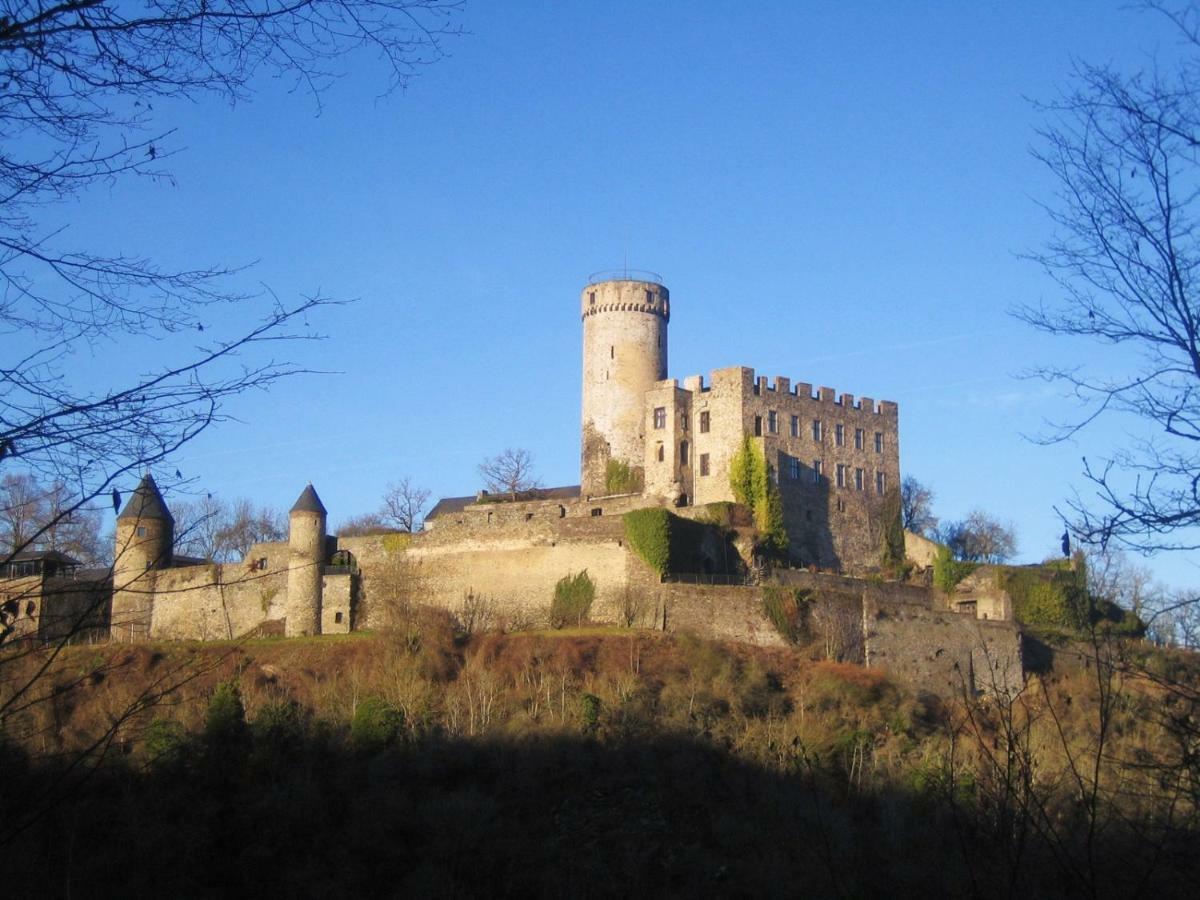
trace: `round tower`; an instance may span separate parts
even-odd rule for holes
[[[311,483],[306,486],[289,513],[289,552],[287,610],[285,633],[288,637],[320,633],[320,613],[322,589],[322,568],[325,562],[326,528],[326,510]]]
[[[643,483],[645,428],[644,393],[666,377],[668,354],[669,290],[654,276],[631,278],[624,272],[624,277],[592,281],[582,292],[583,352],[581,487],[583,495],[602,495],[628,489],[629,480],[619,487],[610,483],[609,462],[615,461],[627,466],[633,486]]]
[[[174,521],[152,476],[146,473],[118,515],[116,524],[113,572],[113,596],[111,618],[112,635],[118,640],[132,640],[149,637],[154,583],[153,570],[167,568],[171,565],[174,536]]]

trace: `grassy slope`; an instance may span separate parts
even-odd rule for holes
[[[1117,894],[1135,889],[1184,894],[1196,887],[1185,850],[1196,835],[1192,801],[1156,787],[1163,778],[1146,764],[1173,759],[1157,713],[1172,697],[1148,682],[1124,682],[1107,758],[1140,760],[1141,769],[1108,766],[1096,817],[1070,776],[1072,762],[1090,759],[1100,692],[1093,673],[1079,672],[1037,685],[1014,707],[913,698],[874,671],[804,659],[797,653],[610,629],[454,638],[451,621],[432,614],[403,634],[231,643],[69,648],[55,664],[45,701],[9,720],[3,821],[44,813],[19,834],[8,833],[11,886],[39,893],[213,896],[254,891],[275,894],[687,894],[729,892],[763,895],[882,895],[1033,892]],[[85,784],[55,772],[139,696],[179,684],[168,696],[116,727],[105,761]],[[209,699],[217,683],[233,679],[240,687],[249,727],[204,731]],[[378,741],[352,740],[350,722],[369,696],[403,713],[399,732]],[[1025,755],[1035,761],[1032,790],[1021,793],[1004,776]]]

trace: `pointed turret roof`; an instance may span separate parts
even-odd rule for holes
[[[159,519],[175,523],[152,476],[148,472],[143,477],[135,490],[129,497],[118,516],[118,520],[135,519]]]
[[[291,509],[290,513],[301,512],[313,512],[324,515],[328,512],[323,505],[313,486],[310,481],[307,485]]]

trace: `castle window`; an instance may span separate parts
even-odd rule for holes
[[[34,601],[28,601],[26,605],[25,613],[27,617],[32,618],[36,610],[36,606]]]
[[[754,436],[761,436],[763,432],[762,431],[762,417],[756,415],[754,418]]]
[[[708,433],[710,426],[710,413],[707,411],[700,412],[699,429],[701,433]]]
[[[789,460],[789,476],[792,480],[796,480],[800,478],[800,463],[797,458],[791,457]]]
[[[615,359],[615,345],[610,345],[610,359]]]
[[[679,446],[680,448],[680,465],[687,465],[689,460],[689,446],[687,441],[682,441]]]
[[[343,620],[343,614],[341,611],[337,611],[334,616],[334,620],[336,624],[341,624]]]
[[[592,290],[589,294],[589,299],[590,305],[594,305],[596,301],[596,292]]]
[[[598,507],[596,508],[592,508],[590,512],[591,517],[602,517],[602,508]]]
[[[865,445],[865,433],[863,429],[855,428],[855,449],[859,450],[863,450]]]
[[[793,415],[790,420],[790,433],[792,437],[799,437],[799,416]]]
[[[822,440],[822,422],[818,419],[813,419],[811,425],[812,440],[819,442]]]
[[[256,568],[258,570],[267,570],[268,561],[266,557],[261,557],[257,559]]]
[[[823,472],[823,465],[822,461],[818,459],[819,460],[814,460],[812,467],[812,479],[814,484],[819,484],[821,480]]]
[[[687,412],[680,412],[680,419],[681,429],[686,431],[689,427],[689,418]]]
[[[664,446],[661,442],[657,446],[657,462],[665,462],[665,455]]]
[[[846,488],[846,466],[843,464],[837,464],[836,469],[836,486],[839,488]]]
[[[710,473],[710,454],[700,454],[699,459],[700,476],[708,476]]]
[[[666,411],[665,407],[658,407],[654,409],[653,417],[654,429],[663,429],[666,425]]]
[[[881,495],[885,493],[885,473],[877,470],[875,480],[877,494]]]
[[[645,295],[646,303],[652,305],[653,305],[654,301],[654,293],[650,290],[646,290]]]
[[[845,440],[845,429],[843,424],[839,423],[835,425],[835,446],[839,447],[844,446]]]
[[[855,468],[855,489],[861,492],[864,488],[864,470],[861,468]]]
[[[874,447],[876,453],[882,453],[883,449],[883,436],[882,432],[875,432],[874,437]]]
[[[136,537],[147,537],[147,528],[144,526],[137,526],[136,531]]]
[[[770,410],[768,413],[768,432],[772,434],[778,433],[778,416],[776,411]]]

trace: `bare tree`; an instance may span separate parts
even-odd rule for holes
[[[935,496],[934,491],[912,476],[906,476],[902,479],[900,493],[902,522],[905,529],[919,535],[930,536],[936,533],[939,521],[932,511],[932,503]]]
[[[1055,428],[1046,441],[1069,439],[1101,416],[1117,416],[1137,426],[1129,443],[1101,457],[1083,459],[1094,496],[1076,496],[1067,503],[1075,532],[1084,542],[1146,551],[1200,547],[1200,492],[1195,474],[1200,470],[1200,303],[1195,282],[1200,263],[1200,9],[1191,4],[1177,11],[1154,1],[1144,5],[1170,18],[1185,43],[1185,58],[1170,71],[1154,69],[1127,75],[1107,65],[1078,64],[1073,88],[1045,108],[1049,118],[1036,153],[1058,183],[1058,194],[1045,205],[1057,234],[1044,250],[1033,255],[1063,290],[1057,303],[1019,308],[1017,315],[1038,329],[1116,350],[1088,366],[1054,366],[1037,370],[1040,377],[1066,385],[1082,405],[1079,415]]]
[[[123,489],[213,424],[226,420],[229,399],[304,370],[267,352],[286,339],[310,338],[305,314],[332,301],[319,295],[280,300],[268,290],[250,297],[230,286],[235,267],[205,263],[168,269],[137,252],[114,255],[68,244],[68,231],[48,222],[47,207],[124,178],[170,179],[166,163],[178,148],[176,135],[154,122],[153,104],[164,98],[193,100],[208,92],[231,100],[248,98],[261,77],[283,77],[318,98],[348,52],[368,49],[386,68],[390,88],[401,87],[424,65],[441,57],[441,39],[453,30],[447,17],[460,5],[452,0],[150,0],[69,0],[50,4],[0,0],[0,336],[0,463],[6,474],[22,474],[65,487],[66,502],[0,554],[0,564],[101,503],[119,506]],[[0,732],[35,704],[49,702],[56,662],[70,634],[48,648],[7,648],[0,656]],[[98,366],[81,382],[72,379],[67,363],[73,353],[121,344],[122,349],[171,337],[196,341],[170,361],[126,380],[108,379]],[[152,696],[112,715],[121,724],[196,674],[190,666],[163,676]],[[116,726],[97,737],[88,751],[61,767],[65,773],[85,772],[103,758],[117,733]],[[50,802],[33,804],[5,823],[7,836],[47,809]],[[39,661],[21,673],[16,662],[36,652]],[[224,323],[258,317],[250,327]]]
[[[56,482],[45,488],[31,473],[7,473],[0,482],[0,553],[15,554],[24,550],[59,551],[85,564],[99,564],[107,561],[112,554],[101,536],[101,513],[95,507],[80,507],[63,482]]]
[[[203,430],[226,417],[222,407],[231,397],[302,370],[270,358],[239,358],[286,338],[312,336],[293,326],[328,299],[317,295],[284,303],[268,292],[255,299],[230,288],[225,265],[169,270],[138,254],[112,256],[65,244],[67,231],[43,223],[46,206],[123,177],[170,178],[165,165],[175,151],[173,132],[155,127],[153,103],[161,98],[194,98],[205,92],[246,99],[261,75],[289,78],[316,97],[337,73],[336,64],[349,50],[369,49],[384,62],[392,87],[402,87],[421,66],[441,56],[441,39],[453,30],[447,17],[459,4],[445,0],[304,0],[285,4],[256,0],[119,3],[114,0],[33,4],[7,1],[0,10],[0,260],[0,334],[17,335],[0,348],[0,464],[68,485],[75,502],[61,511],[68,518],[165,459]],[[108,385],[92,371],[84,385],[71,380],[64,364],[72,352],[119,340],[155,340],[171,334],[198,336],[196,350],[128,382]],[[225,306],[259,305],[260,323],[248,330],[221,332]]]
[[[478,470],[482,477],[488,490],[497,493],[507,493],[515,497],[516,494],[536,489],[540,484],[538,478],[534,475],[532,454],[526,449],[507,448],[495,456],[484,459],[478,466]]]
[[[964,520],[945,523],[938,533],[938,540],[947,546],[955,558],[966,561],[976,562],[1001,563],[1016,554],[1016,538],[1011,526],[1006,526],[990,515],[980,510],[972,510]]]
[[[381,515],[384,520],[394,525],[402,531],[409,532],[419,531],[423,523],[423,516],[431,494],[429,490],[415,485],[410,477],[406,476],[397,483],[390,484],[383,500]]]

